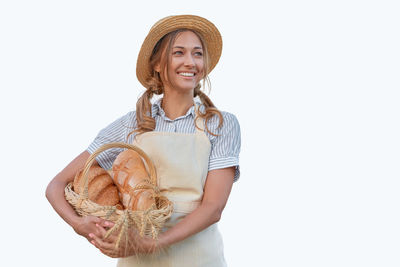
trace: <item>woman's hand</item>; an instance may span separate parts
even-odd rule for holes
[[[106,221],[100,218],[93,216],[86,216],[84,217],[80,217],[80,218],[73,226],[73,230],[74,228],[75,232],[84,237],[85,237],[90,243],[91,239],[89,236],[90,233],[94,233],[100,237],[101,233],[99,229],[96,225],[103,225],[107,222]]]
[[[122,238],[117,249],[115,246],[118,237],[119,231],[116,231],[106,238],[105,237],[107,231],[105,231],[115,225],[111,222],[106,221],[102,224],[96,224],[97,231],[90,233],[89,236],[91,239],[91,243],[97,247],[102,253],[110,257],[115,258],[126,257],[138,254],[146,254],[155,252],[157,249],[157,245],[156,240],[150,239],[152,238],[142,237],[138,234],[136,230],[132,229],[128,230],[128,235],[126,239]]]

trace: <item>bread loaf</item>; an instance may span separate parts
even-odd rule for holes
[[[134,187],[148,183],[149,176],[145,166],[139,154],[132,150],[125,150],[117,156],[112,167],[112,176],[115,183],[116,184],[121,195],[122,203],[124,207],[133,210],[146,210],[155,204],[155,200],[152,189],[138,189]]]
[[[117,206],[117,208],[122,209],[119,197],[118,190],[113,181],[109,173],[105,170],[99,166],[91,166],[88,173],[88,195],[90,200],[100,205],[105,206]],[[80,194],[84,189],[84,181],[82,175],[83,170],[79,170],[75,176],[73,184],[73,189],[76,193]]]

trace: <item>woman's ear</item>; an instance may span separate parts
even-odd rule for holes
[[[154,69],[156,72],[160,73],[160,68],[161,70],[160,63],[159,62],[155,64]]]

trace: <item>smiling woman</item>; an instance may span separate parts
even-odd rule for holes
[[[230,113],[218,110],[211,101],[201,90],[201,81],[208,82],[208,76],[219,60],[222,49],[222,41],[219,31],[210,21],[197,16],[183,15],[167,17],[161,20],[152,27],[140,50],[137,63],[137,77],[146,89],[137,102],[136,109],[115,121],[101,131],[89,147],[52,180],[47,188],[46,195],[50,202],[63,219],[74,228],[77,233],[85,237],[103,253],[111,257],[119,257],[118,266],[226,266],[223,250],[222,238],[218,230],[217,224],[228,199],[233,184],[239,177],[240,130],[236,117]],[[139,237],[133,230],[128,234],[131,238],[129,243],[115,250],[117,236],[113,235],[106,237],[105,232],[114,223],[91,216],[80,218],[63,198],[63,190],[89,157],[93,153],[102,145],[110,142],[127,142],[141,148],[153,162],[156,169],[160,192],[173,203],[174,210],[163,231],[156,240],[145,237]],[[96,158],[98,165],[105,169],[110,169],[121,149],[112,149],[99,154]],[[164,95],[161,99],[152,102],[154,95]]]

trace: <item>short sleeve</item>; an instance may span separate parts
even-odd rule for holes
[[[231,113],[223,112],[223,124],[221,128],[217,131],[217,136],[211,140],[211,151],[209,161],[209,170],[220,169],[235,166],[236,168],[234,179],[234,182],[237,181],[240,175],[239,162],[239,156],[241,144],[240,126],[238,121],[236,117]]]
[[[94,140],[86,150],[91,154],[103,145],[113,142],[127,142],[127,136],[130,132],[134,130],[134,123],[136,123],[135,117],[135,113],[136,112],[132,111],[123,116],[116,120],[100,131]],[[113,148],[105,151],[99,154],[96,159],[100,166],[105,169],[111,169],[113,163],[118,154],[124,150],[121,148]]]

